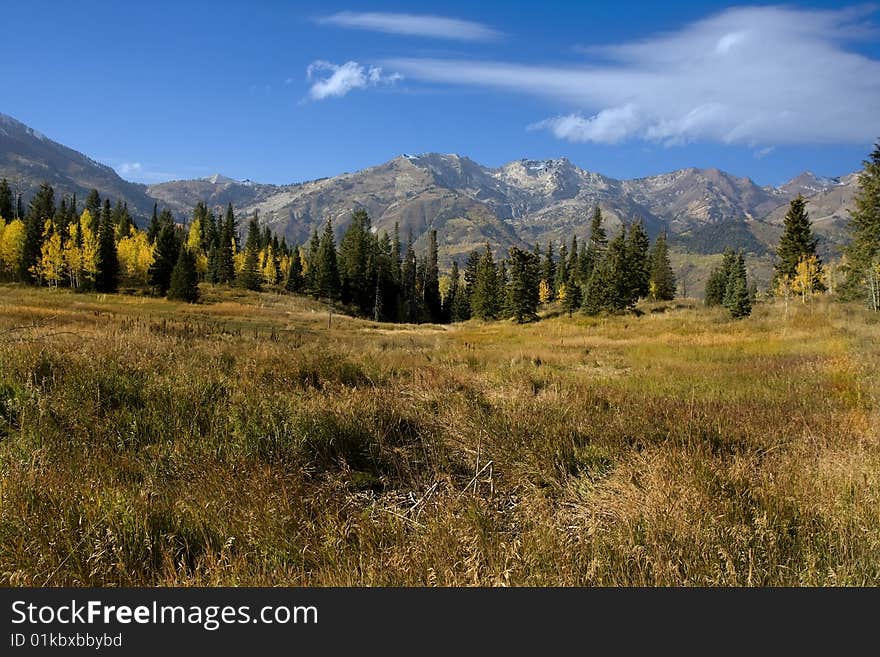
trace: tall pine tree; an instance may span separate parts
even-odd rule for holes
[[[853,238],[846,250],[847,262],[847,277],[844,289],[844,298],[864,300],[871,309],[880,312],[880,142],[878,142],[868,159],[864,161],[864,169],[859,178],[859,190],[855,198],[855,207],[851,214],[850,229]]]
[[[668,301],[674,299],[676,292],[676,279],[669,258],[666,232],[662,231],[656,239],[649,256],[650,271],[649,295],[653,300]]]
[[[101,217],[98,234],[98,248],[97,271],[95,275],[95,290],[102,293],[112,293],[117,291],[120,272],[120,268],[116,244],[116,227],[110,205],[109,198],[104,202],[104,210]]]
[[[784,230],[777,248],[777,261],[774,267],[775,271],[774,281],[778,282],[781,278],[794,279],[797,274],[798,264],[802,259],[817,255],[817,240],[813,235],[811,223],[805,208],[807,201],[799,194],[798,197],[792,200],[784,221]],[[817,260],[819,263],[817,276],[819,277],[813,289],[819,290],[824,289],[821,278],[821,261]]]
[[[148,270],[148,280],[155,293],[160,296],[165,296],[170,286],[171,276],[179,257],[180,241],[173,224],[163,223],[160,228],[154,246],[154,259]]]

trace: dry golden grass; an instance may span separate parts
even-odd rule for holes
[[[690,303],[645,308],[645,315],[608,318],[554,317],[526,326],[472,323],[452,326],[392,326],[335,315],[308,299],[209,289],[206,303],[194,306],[141,297],[109,297],[0,286],[0,583],[10,585],[837,585],[880,584],[880,321],[858,308],[822,302],[804,306],[759,305],[751,318],[737,323]]]

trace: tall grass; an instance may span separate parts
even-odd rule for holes
[[[209,290],[209,304],[191,306],[144,298],[88,296],[8,286],[0,288],[0,583],[10,585],[848,585],[880,582],[880,322],[858,308],[821,302],[788,309],[764,304],[740,323],[689,304],[643,315],[600,319],[553,317],[528,326],[470,323],[448,327],[387,326],[335,315],[330,329],[324,308],[305,299]]]

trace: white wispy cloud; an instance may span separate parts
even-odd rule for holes
[[[329,16],[318,18],[317,23],[356,29],[411,36],[418,36],[467,41],[486,41],[499,38],[501,34],[493,28],[477,22],[453,18],[430,15],[421,15],[401,13],[365,12],[344,11]]]
[[[354,61],[349,61],[339,65],[323,60],[313,61],[306,69],[306,79],[313,82],[309,90],[309,97],[314,100],[345,96],[351,90],[392,84],[403,78],[399,73],[384,74],[381,67],[373,66],[366,67]]]
[[[117,164],[113,167],[120,177],[130,181],[146,183],[162,182],[179,178],[179,176],[169,172],[155,170],[145,167],[141,162],[133,161],[125,161]]]
[[[120,176],[126,176],[140,173],[142,170],[142,164],[139,162],[123,162],[115,167],[117,172]]]
[[[392,59],[385,63],[411,78],[435,82],[486,87],[545,97],[570,111],[532,124],[530,129],[546,129],[559,138],[577,142],[614,143],[633,138],[670,145],[695,140],[748,144],[754,146],[791,143],[866,143],[880,134],[880,62],[847,49],[850,40],[875,35],[865,21],[869,9],[809,11],[785,7],[751,7],[730,9],[672,32],[632,43],[583,49],[594,57],[589,65],[566,67],[480,61],[413,58]]]

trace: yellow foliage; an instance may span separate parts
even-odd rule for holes
[[[39,259],[34,269],[34,273],[51,286],[56,286],[63,276],[66,268],[62,246],[61,236],[51,221],[47,220],[44,225],[43,242]]]
[[[259,260],[261,264],[261,269],[265,282],[270,285],[274,285],[279,279],[279,272],[276,263],[272,247],[270,246],[260,252],[259,256]]]
[[[542,279],[539,284],[539,302],[543,304],[549,303],[553,298],[553,291],[551,287],[546,279]]]
[[[207,272],[207,265],[208,267],[207,257],[202,248],[202,234],[201,223],[199,219],[194,219],[190,226],[185,246],[194,255],[196,270],[201,279]]]
[[[117,252],[122,272],[125,277],[140,284],[147,285],[149,269],[154,260],[154,248],[149,242],[146,232],[134,230],[126,237],[122,238],[117,245]]]
[[[25,237],[25,229],[24,222],[18,218],[0,226],[0,268],[4,272],[10,273],[15,271],[21,258]]]
[[[564,282],[562,285],[561,283],[559,290],[557,294],[557,300],[564,302],[564,301],[566,297],[566,285]]]
[[[797,265],[796,274],[791,283],[792,290],[796,293],[800,294],[802,298],[802,303],[806,301],[807,296],[811,296],[816,290],[816,285],[817,281],[821,281],[822,272],[817,258],[814,254],[810,256],[802,256]]]

